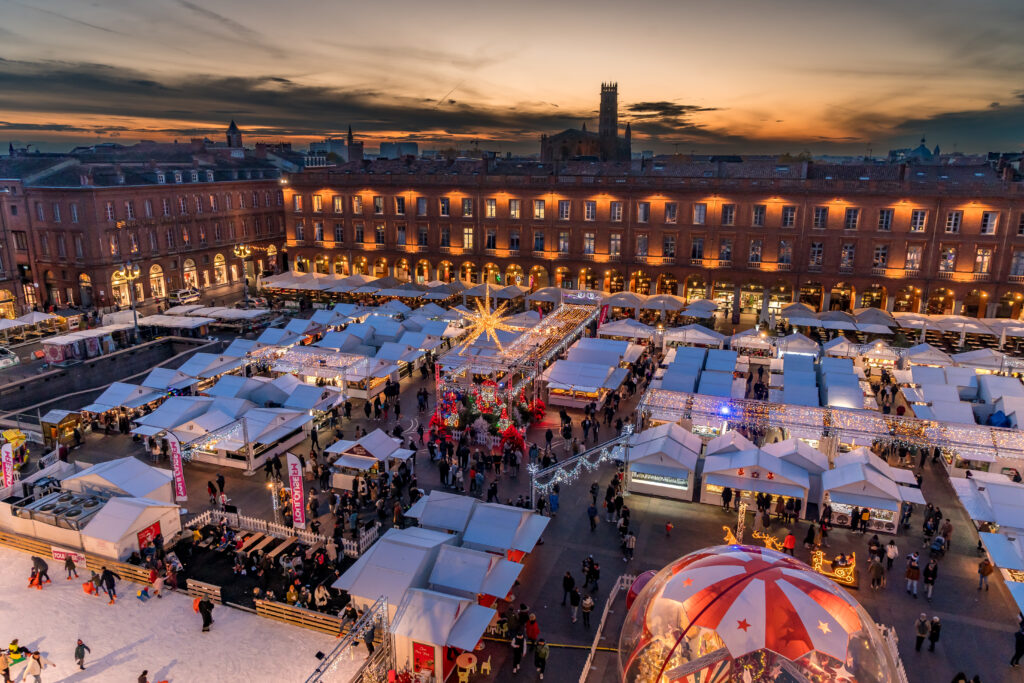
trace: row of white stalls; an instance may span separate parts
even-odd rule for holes
[[[331,462],[331,486],[343,490],[351,490],[357,478],[375,478],[382,473],[387,473],[390,481],[401,464],[414,455],[414,451],[401,447],[401,440],[390,436],[378,428],[357,440],[340,440],[324,449]]]
[[[0,529],[50,543],[55,559],[63,551],[83,551],[122,562],[161,533],[168,542],[181,530],[179,506],[174,503],[171,472],[150,466],[135,458],[127,457],[92,465],[60,461],[20,483],[24,494],[0,501]]]
[[[975,526],[989,558],[999,570],[1019,611],[1024,612],[1024,483],[1014,482],[1004,474],[991,472],[975,472],[971,478],[959,478],[950,480],[955,492]]]
[[[434,491],[417,501],[405,515],[419,521],[419,527],[389,530],[333,584],[333,588],[347,591],[356,605],[365,609],[383,595],[387,599],[397,665],[438,681],[446,680],[455,667],[455,654],[476,649],[487,628],[497,620],[496,602],[509,599],[527,556],[537,544],[549,520],[526,509],[482,502],[472,497]]]
[[[584,337],[570,346],[564,359],[557,360],[540,374],[540,379],[546,383],[548,392],[548,404],[580,408],[595,402],[600,410],[608,393],[618,390],[628,376],[628,366],[641,357],[645,347],[627,341],[602,338],[590,338]]]
[[[733,506],[743,499],[755,510],[758,492],[800,500],[803,514],[811,503],[819,510],[827,502],[832,506],[834,523],[848,526],[853,507],[870,509],[870,528],[887,533],[896,533],[901,505],[905,503],[925,503],[912,472],[891,467],[867,448],[857,448],[830,461],[825,454],[800,439],[791,438],[759,448],[737,432],[731,431],[704,443],[700,437],[675,423],[666,423],[642,431],[631,437],[624,456],[627,464],[627,485],[630,491],[663,497],[721,505],[726,487],[732,491]],[[697,473],[702,479],[699,493],[694,490]]]

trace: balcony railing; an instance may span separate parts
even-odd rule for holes
[[[818,273],[822,272],[822,264],[818,263],[810,263],[807,268],[808,272]]]
[[[938,271],[936,274],[936,278],[942,280],[953,280],[955,276],[954,271]]]
[[[662,256],[662,265],[672,265],[676,264],[676,258],[675,254],[670,256]]]
[[[485,251],[485,255],[492,256],[498,256],[499,254],[497,249],[495,248],[486,248]]]
[[[636,254],[633,259],[638,263],[642,263],[646,264],[650,262],[650,257],[646,254]]]
[[[517,248],[510,248],[509,250],[508,248],[508,253],[509,257],[518,257],[520,254],[520,250]]]
[[[887,268],[883,266],[881,267],[872,267],[871,273],[875,276],[886,277],[887,273]]]
[[[450,254],[451,252],[451,247],[449,246],[438,246],[438,251],[443,254]]]
[[[977,282],[987,282],[990,278],[990,274],[986,272],[973,272],[972,275],[972,281]]]
[[[690,257],[690,265],[700,267],[704,267],[706,259],[702,258],[694,257]],[[710,263],[706,265],[711,265]]]
[[[920,274],[920,268],[904,268],[904,277],[918,277]]]
[[[854,271],[854,267],[851,265],[841,265],[838,269],[838,273],[848,274],[852,274]]]
[[[762,262],[758,260],[759,261],[748,261],[747,265],[748,269],[760,270],[762,266]]]
[[[792,263],[780,263],[782,262],[776,264],[776,270],[782,272],[786,272],[790,271],[792,267]]]
[[[1012,274],[1008,276],[1008,282],[1024,283],[1024,274],[1018,275]]]
[[[583,260],[587,260],[592,261],[596,260],[596,255],[592,252],[583,252],[580,256]]]

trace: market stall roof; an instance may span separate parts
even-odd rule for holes
[[[245,358],[200,352],[195,354],[177,369],[182,373],[193,377],[204,378],[211,378],[243,367],[247,363]]]
[[[776,346],[781,356],[788,353],[803,354],[817,356],[820,349],[819,344],[801,333],[794,333],[776,340]]]
[[[566,354],[567,359],[573,361],[606,363],[611,366],[615,366],[623,362],[635,362],[642,354],[645,347],[628,341],[594,337],[583,337],[571,345]]]
[[[199,304],[185,304],[171,307],[165,310],[163,314],[175,316],[182,316],[190,314],[193,310],[194,311],[205,307]]]
[[[710,440],[707,444],[705,455],[721,454],[756,449],[755,445],[740,433],[734,430],[730,430]]]
[[[950,483],[971,519],[980,522],[990,522],[1014,529],[1024,529],[1024,484],[1014,482],[1008,477],[1001,474],[973,470],[971,478],[951,478]]]
[[[134,457],[129,456],[108,461],[90,466],[64,479],[61,484],[70,490],[83,491],[103,490],[122,496],[132,496],[140,498],[157,495],[160,490],[170,486],[172,476],[169,471],[150,466]]]
[[[412,347],[421,351],[428,351],[433,350],[442,345],[443,339],[440,337],[416,331],[407,331],[398,340],[398,344]]]
[[[527,553],[532,551],[550,520],[527,509],[491,503],[480,503],[473,510],[463,536],[463,546],[480,550],[503,553],[509,550],[515,550]]]
[[[862,351],[862,356],[867,359],[878,360],[890,360],[894,362],[900,359],[900,355],[899,351],[887,344],[881,341],[877,341],[871,344]]]
[[[822,487],[833,502],[850,505],[897,511],[904,499],[898,485],[873,469],[861,463],[850,463],[828,471],[822,475]]]
[[[473,600],[435,591],[414,588],[407,592],[398,609],[390,628],[392,634],[423,643],[456,648],[460,650],[473,651],[496,613],[495,609],[482,607]]]
[[[630,466],[641,465],[645,470],[653,473],[670,475],[678,470],[680,466],[690,472],[695,471],[703,443],[699,437],[675,423],[666,423],[635,434],[630,438],[630,447],[626,449],[627,459]]]
[[[375,358],[395,362],[399,361],[409,363],[413,363],[423,356],[423,352],[420,350],[411,346],[393,342],[385,342],[378,350]]]
[[[148,435],[171,429],[198,417],[206,412],[214,402],[214,398],[204,397],[168,397],[155,411],[137,418],[136,423],[140,426],[151,428],[146,430],[141,430],[137,427],[133,432]],[[158,430],[154,433],[152,429]]]
[[[957,399],[956,401],[934,401],[925,405],[912,405],[912,411],[917,418],[955,424],[977,424],[975,416],[970,404]]]
[[[626,318],[602,324],[598,329],[598,335],[604,337],[614,337],[641,338],[648,339],[655,335],[655,329],[652,327],[639,322],[631,318]]]
[[[917,486],[916,476],[909,470],[891,466],[872,451],[865,447],[858,447],[836,457],[835,465],[840,466],[855,462],[862,463],[875,470],[887,478],[901,485]]]
[[[698,382],[698,393],[710,396],[715,396],[723,398],[734,398],[733,394],[734,378],[731,372],[720,371],[716,370],[705,370],[700,374]]]
[[[858,346],[844,336],[840,335],[834,338],[823,345],[822,348],[826,356],[835,357],[855,358],[860,355]]]
[[[47,313],[36,311],[32,311],[14,319],[23,325],[33,325],[52,320],[57,320],[59,316]]]
[[[226,375],[218,379],[214,385],[202,392],[206,395],[218,398],[238,398],[249,399],[253,392],[261,388],[266,380],[262,378],[248,378],[237,375]]]
[[[1024,558],[1019,537],[1012,538],[1002,533],[986,532],[979,532],[979,537],[985,547],[993,564],[1000,568],[1018,571],[1024,571]]]
[[[98,413],[119,408],[136,408],[163,397],[163,392],[143,386],[121,382],[113,382],[93,402],[80,410]]]
[[[301,383],[292,392],[281,406],[287,409],[304,411],[317,410],[326,411],[343,402],[345,398],[344,393],[336,387],[331,386],[319,387],[309,384]]]
[[[110,498],[103,506],[91,519],[85,527],[82,533],[93,538],[113,543],[117,543],[132,530],[137,520],[151,508],[179,508],[176,504],[140,497],[119,497]]]
[[[738,354],[735,350],[721,349],[709,349],[705,358],[704,370],[709,370],[730,373],[735,371],[738,360]]]
[[[84,330],[80,330],[63,335],[52,336],[40,340],[39,343],[45,346],[57,346],[70,345],[87,339],[103,337],[112,333],[129,329],[134,325],[127,323],[116,323],[106,326]]]
[[[526,296],[528,301],[542,301],[556,304],[561,302],[564,290],[558,287],[544,287]]]
[[[332,588],[346,591],[351,595],[371,600],[384,595],[390,604],[400,604],[407,590],[417,585],[424,585],[440,545],[454,543],[455,537],[446,533],[413,527],[403,529],[389,529],[367,550],[332,584]]]
[[[872,307],[854,309],[853,314],[858,325],[867,324],[882,326],[887,328],[896,326],[896,321],[893,315],[883,309]]]
[[[610,390],[618,389],[628,373],[628,369],[597,363],[593,363],[571,360],[558,360],[542,372],[540,378],[548,382],[549,388],[595,393],[603,389]]]
[[[1001,397],[1024,397],[1024,385],[1017,377],[998,375],[979,375],[978,380],[978,399],[986,403],[993,403]]]
[[[421,527],[449,531],[456,533],[463,533],[468,523],[469,519],[479,500],[473,497],[448,493],[437,489],[422,497],[405,512],[404,516],[417,519]]]
[[[783,307],[780,311],[780,317],[789,318],[796,316],[801,317],[814,317],[817,311],[807,304],[800,302],[794,302]]]
[[[486,552],[443,544],[439,549],[437,559],[429,578],[429,583],[432,588],[440,590],[448,590],[493,596],[503,599],[511,591],[523,568],[523,565]]]
[[[676,311],[686,309],[684,313],[689,314],[692,307],[694,317],[704,317],[704,313],[709,313],[715,308],[708,308],[687,303],[682,297],[666,293],[648,296],[642,303],[640,307],[645,310],[670,311]]]
[[[43,422],[51,424],[58,424],[69,416],[78,416],[80,411],[74,410],[50,409],[40,418],[40,422]]]
[[[771,348],[773,339],[766,335],[762,336],[760,332],[753,328],[732,335],[729,339],[729,344],[730,348],[751,348],[766,349]]]
[[[165,391],[174,390],[184,390],[196,384],[197,380],[178,370],[166,368],[153,368],[142,381],[140,385],[153,389]]]
[[[427,303],[412,311],[418,315],[422,315],[430,317],[434,317],[442,315],[445,313],[445,309],[433,303]]]
[[[953,361],[949,355],[937,348],[927,343],[921,343],[906,350],[904,357],[908,363],[932,366],[945,366],[952,365]]]
[[[605,297],[603,303],[609,307],[628,308],[634,309],[639,308],[645,303],[648,297],[634,292],[622,291]]]
[[[704,480],[707,484],[786,495],[804,499],[809,488],[809,477],[807,471],[795,465],[763,452],[758,448],[748,450],[710,455],[706,457],[703,473]]]
[[[272,327],[264,330],[257,339],[257,343],[264,345],[281,346],[292,346],[300,343],[304,337],[304,333],[283,328],[278,328]]]
[[[677,328],[669,329],[664,332],[664,339],[666,342],[671,341],[676,341],[686,344],[716,345],[720,346],[724,343],[726,336],[699,324],[695,323]]]
[[[158,327],[170,329],[195,329],[217,321],[213,318],[208,318],[196,316],[184,316],[162,315],[157,314],[138,318],[138,325],[145,326]]]
[[[763,452],[795,465],[812,474],[819,474],[828,470],[829,466],[828,458],[824,453],[798,438],[790,438],[767,445],[762,448]]]
[[[688,310],[698,310],[715,311],[720,307],[717,302],[705,298],[703,299],[692,300],[685,303]]]
[[[955,364],[962,367],[983,369],[997,372],[1003,370],[1006,366],[1007,355],[1003,353],[990,348],[985,347],[979,349],[953,354],[951,357]]]
[[[892,334],[892,329],[886,326],[882,325],[866,323],[857,323],[856,328],[859,331],[870,334]]]
[[[537,310],[530,309],[510,316],[504,320],[505,324],[515,328],[524,329],[531,328],[539,324],[542,318],[540,314]]]
[[[374,280],[372,276],[361,274],[355,274],[342,278],[333,284],[330,291],[338,293],[345,293],[350,292],[363,285]]]
[[[368,471],[379,462],[376,458],[351,454],[343,454],[331,464],[338,467],[346,467],[356,469],[362,471]]]
[[[344,440],[336,442],[324,450],[329,453],[352,453],[358,455],[374,457],[381,461],[391,458],[406,460],[414,452],[401,448],[401,440],[391,437],[378,428],[356,441]]]
[[[529,288],[514,284],[510,284],[491,293],[492,297],[499,299],[515,299],[524,296],[529,290]]]

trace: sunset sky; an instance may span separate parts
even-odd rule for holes
[[[423,148],[472,145],[501,151],[536,152],[540,132],[556,132],[587,119],[594,128],[601,81],[619,82],[620,122],[633,121],[634,150],[717,152],[885,153],[891,147],[915,146],[922,135],[945,151],[977,152],[1024,149],[1024,3],[1019,0],[725,0],[545,1],[381,0],[357,3],[340,0],[94,0],[0,0],[0,140],[52,150],[102,140],[168,139],[220,134],[233,117],[247,134],[247,141],[290,139],[300,144],[353,127],[370,148],[382,140],[417,139]]]

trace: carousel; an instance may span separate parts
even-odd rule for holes
[[[879,627],[847,592],[800,561],[776,551],[754,546],[729,545],[702,549],[673,562],[649,580],[634,600],[621,633],[618,650],[621,679],[628,683],[707,683],[789,681],[880,683],[898,680],[900,666]]]

